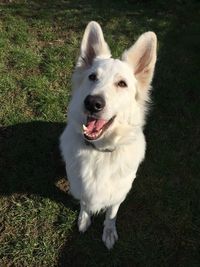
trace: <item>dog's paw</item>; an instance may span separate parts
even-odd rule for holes
[[[89,215],[85,213],[81,213],[83,214],[79,214],[78,221],[78,227],[79,231],[83,233],[87,230],[91,223],[91,220]]]
[[[105,245],[108,249],[111,249],[115,243],[118,239],[117,230],[116,232],[116,227],[114,226],[105,226],[103,232],[103,234],[102,239]]]

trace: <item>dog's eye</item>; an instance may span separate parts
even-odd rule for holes
[[[97,75],[94,73],[93,73],[88,76],[89,80],[94,81],[98,80],[97,79]]]
[[[127,85],[125,81],[121,80],[117,83],[117,86],[122,87],[127,87]]]

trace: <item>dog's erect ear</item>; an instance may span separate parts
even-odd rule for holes
[[[81,45],[80,55],[77,63],[77,67],[90,67],[93,61],[93,59],[97,57],[108,58],[111,56],[109,48],[106,42],[105,42],[102,30],[100,26],[97,22],[91,21],[87,26],[85,30]]]
[[[128,63],[133,69],[134,74],[138,82],[141,89],[148,89],[150,84],[153,77],[157,54],[157,38],[155,33],[153,32],[147,32],[143,34],[142,34],[133,46],[128,50],[124,52],[122,56],[122,60]]]

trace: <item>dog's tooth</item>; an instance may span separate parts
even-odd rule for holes
[[[86,126],[83,124],[82,127],[84,132],[86,132],[88,130]]]

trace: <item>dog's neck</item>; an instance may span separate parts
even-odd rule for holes
[[[91,147],[96,150],[100,152],[113,152],[115,149],[116,148],[112,149],[99,149],[92,143],[86,140],[84,140],[84,141],[86,145]]]

